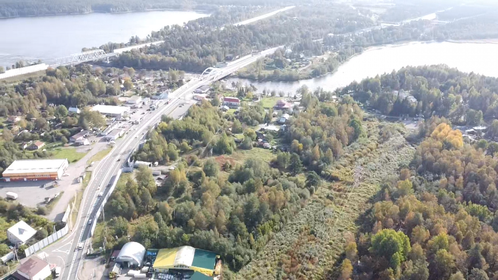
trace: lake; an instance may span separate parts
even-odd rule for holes
[[[20,60],[31,61],[41,60],[48,62],[53,59],[81,52],[83,47],[98,47],[109,42],[128,42],[132,36],[138,36],[144,38],[153,31],[157,31],[168,25],[180,24],[209,15],[193,11],[153,11],[149,12],[114,14],[106,14],[98,13],[83,15],[5,19],[0,19],[0,38],[2,38],[0,45],[0,66],[8,66]]]
[[[361,54],[354,57],[339,67],[336,72],[319,78],[299,81],[295,82],[258,82],[235,78],[230,78],[226,80],[230,83],[239,81],[245,84],[254,84],[260,93],[263,89],[281,91],[288,93],[293,93],[304,84],[313,90],[319,87],[332,91],[338,88],[346,86],[356,80],[358,82],[365,78],[392,72],[406,66],[417,66],[443,64],[457,68],[461,71],[468,72],[472,72],[489,76],[498,77],[498,54],[498,44],[492,43],[472,43],[468,42],[452,43],[448,42],[436,43],[428,43],[416,42],[411,43],[370,48]]]

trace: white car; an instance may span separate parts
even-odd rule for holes
[[[103,196],[103,192],[101,192],[98,194],[98,198],[99,197]]]
[[[88,225],[91,225],[92,221],[92,219],[89,219],[88,221]]]
[[[78,243],[77,249],[78,248],[79,250],[83,249],[84,245],[83,242],[82,242]]]

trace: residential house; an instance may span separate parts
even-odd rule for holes
[[[288,120],[290,117],[290,115],[286,114],[284,114],[279,118],[278,123],[281,124],[285,124]]]
[[[21,117],[19,116],[10,116],[7,118],[7,122],[15,124],[16,123],[20,121],[21,119]]]
[[[82,139],[76,140],[74,143],[74,145],[79,146],[86,146],[90,145],[90,141],[88,139],[84,138]]]
[[[20,265],[17,270],[13,275],[16,279],[40,280],[44,280],[50,277],[52,273],[50,267],[49,263],[42,259],[37,256],[33,256]]]
[[[231,108],[239,108],[240,106],[240,100],[238,98],[232,97],[224,97],[223,104],[223,105],[227,106]]]
[[[286,101],[281,99],[280,101],[279,99],[274,107],[275,110],[287,110],[292,109],[293,106],[292,103]]]
[[[77,141],[85,139],[90,133],[89,131],[85,130],[82,131],[70,137],[70,141],[71,143],[75,143]]]
[[[42,148],[44,145],[45,147],[45,143],[40,141],[35,141],[35,142],[28,146],[27,149],[30,150],[38,150]]]
[[[80,114],[80,112],[81,112],[79,108],[75,107],[69,107],[68,110],[69,113],[72,114]]]
[[[24,244],[36,234],[36,230],[31,227],[25,222],[21,220],[7,230],[7,237],[8,239],[13,245]]]

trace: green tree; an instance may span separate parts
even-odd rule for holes
[[[60,105],[56,108],[55,115],[58,119],[64,119],[68,114],[68,110],[65,105]]]
[[[364,134],[362,124],[361,126],[361,121],[356,118],[352,118],[349,124],[354,130],[353,139],[354,142],[356,140]]]
[[[218,175],[219,169],[219,164],[213,159],[208,159],[204,164],[203,168],[204,174],[205,172],[206,176],[212,177],[216,177]]]
[[[239,134],[237,133],[242,133],[243,129],[242,131],[242,126],[241,122],[237,119],[235,120],[234,120],[232,128],[232,133]]]
[[[289,167],[289,171],[293,173],[295,175],[301,172],[302,170],[302,164],[298,154],[292,153],[292,155],[290,157]]]
[[[390,264],[392,269],[396,270],[399,268],[401,263],[405,260],[407,255],[411,249],[409,238],[403,232],[390,229],[385,229],[380,231],[372,237],[371,244],[372,244],[370,249],[374,255],[380,257],[384,257]]]
[[[348,259],[344,259],[341,265],[339,280],[347,280],[351,278],[353,271],[353,267],[350,260]]]

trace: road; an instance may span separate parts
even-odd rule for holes
[[[145,120],[138,125],[121,139],[116,142],[115,146],[108,156],[99,162],[95,168],[90,181],[83,195],[79,212],[78,211],[77,219],[70,233],[59,241],[43,250],[49,256],[48,261],[62,267],[61,279],[78,279],[78,273],[81,268],[85,253],[91,245],[91,241],[89,220],[99,218],[94,216],[101,206],[102,202],[98,194],[103,191],[105,195],[108,190],[107,186],[126,162],[129,154],[132,150],[138,146],[144,135],[150,128],[159,123],[162,115],[167,114],[176,117],[183,115],[185,108],[181,108],[175,109],[187,101],[191,97],[194,90],[203,85],[208,85],[252,63],[266,55],[273,53],[278,48],[273,48],[254,55],[248,55],[230,63],[226,67],[217,69],[217,72],[212,75],[203,76],[193,79],[172,93],[170,95],[170,102],[155,110],[146,115]],[[83,250],[77,250],[79,242],[84,244]]]

